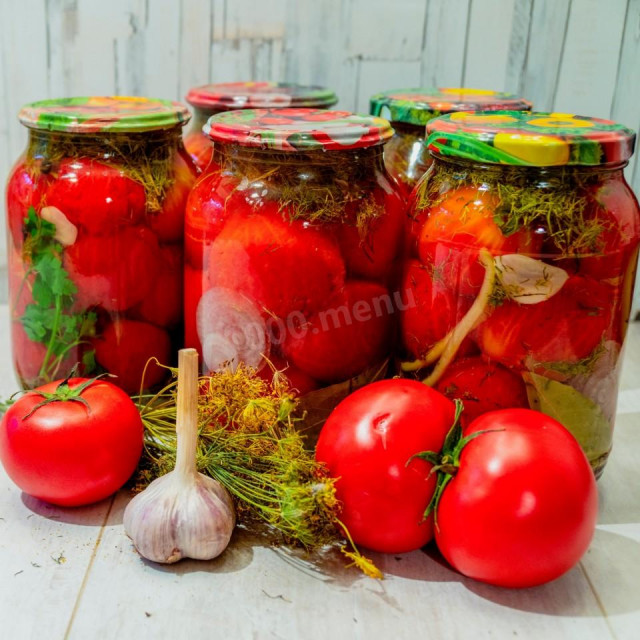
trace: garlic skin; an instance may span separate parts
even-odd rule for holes
[[[235,525],[235,510],[229,493],[218,481],[199,473],[183,476],[175,470],[154,481],[128,504],[124,513],[124,528],[140,555],[151,561],[168,564],[176,562],[183,558],[206,560],[213,559],[222,553],[228,545]]]

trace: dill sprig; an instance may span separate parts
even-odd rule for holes
[[[335,480],[305,447],[303,436],[297,426],[296,403],[284,377],[275,372],[270,383],[256,376],[251,368],[240,365],[236,371],[227,370],[200,377],[199,418],[199,437],[197,455],[197,470],[219,480],[234,497],[240,522],[246,524],[257,521],[265,522],[282,535],[284,542],[311,549],[340,541],[345,533],[339,518],[340,504],[336,497]],[[176,410],[177,370],[171,369],[175,379],[154,395],[140,395],[136,400],[145,429],[143,461],[137,479],[139,490],[154,479],[170,471],[175,465],[177,442],[175,428]],[[347,535],[347,539],[353,549],[346,554],[369,576],[375,573],[372,563],[358,552]]]

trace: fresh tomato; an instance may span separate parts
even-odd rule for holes
[[[560,423],[541,413],[526,409],[508,409],[483,414],[462,431],[465,437],[486,430],[462,447],[457,471],[445,488],[437,508],[436,542],[445,559],[457,570],[474,579],[503,587],[531,587],[553,580],[571,569],[586,551],[594,533],[598,507],[597,489],[593,472],[577,441]]]
[[[62,506],[77,506],[89,504],[103,499],[117,491],[129,478],[136,468],[143,447],[143,426],[135,405],[121,389],[103,380],[92,381],[81,378],[73,378],[67,381],[49,383],[25,394],[8,409],[0,424],[0,458],[10,478],[26,493],[42,500]],[[59,399],[39,406],[47,397],[42,394],[55,394]]]
[[[394,262],[401,246],[404,222],[404,205],[396,190],[389,188],[389,192],[375,193],[377,204],[382,208],[382,213],[379,217],[371,219],[362,229],[358,227],[356,219],[361,203],[350,203],[345,209],[345,220],[336,225],[336,235],[346,264],[347,274],[352,277],[376,280],[389,281],[394,271]]]
[[[448,367],[444,375],[437,384],[436,389],[452,399],[460,399],[465,407],[460,419],[463,426],[469,423],[477,417],[487,412],[499,409],[517,407],[527,408],[529,404],[525,385],[521,376],[498,364],[484,361],[481,357],[472,357],[459,360]]]
[[[385,287],[377,283],[362,281],[347,281],[343,289],[330,298],[323,309],[310,317],[307,322],[289,331],[283,346],[284,352],[292,364],[313,378],[328,383],[343,381],[355,376],[371,366],[378,364],[389,350],[392,331],[393,300]]]
[[[7,183],[6,191],[7,221],[11,239],[16,249],[21,250],[23,242],[23,222],[31,205],[39,212],[42,207],[48,185],[51,181],[51,177],[47,174],[40,174],[34,175],[33,171],[29,171],[23,159],[19,159],[13,168]]]
[[[146,227],[129,227],[122,229],[112,236],[92,236],[87,234],[78,237],[77,241],[65,250],[64,265],[77,287],[77,305],[82,308],[98,305],[109,311],[120,311],[128,309],[142,301],[149,293],[157,278],[160,264],[160,256],[158,244],[154,234]]]
[[[92,234],[114,233],[119,226],[138,224],[143,218],[145,213],[146,197],[142,184],[132,179],[120,168],[84,157],[64,158],[59,164],[56,174],[56,179],[49,189],[46,198],[46,204],[60,209],[70,222],[85,229]]]
[[[184,140],[184,146],[195,164],[201,171],[205,171],[209,165],[213,155],[213,147],[211,139],[202,132],[197,130],[192,131],[185,135]]]
[[[600,229],[598,236],[599,250],[600,255],[586,256],[579,259],[581,273],[599,279],[618,278],[626,272],[628,261],[636,248],[640,237],[640,227],[637,214],[638,203],[632,191],[623,180],[616,178],[609,178],[596,187],[591,187],[588,192],[588,201],[590,205],[587,211],[586,220],[599,225]]]
[[[615,289],[609,285],[581,276],[571,276],[559,292],[547,300],[533,305],[522,305],[513,301],[506,301],[492,311],[488,318],[478,327],[475,333],[478,345],[485,356],[508,366],[518,366],[549,362],[573,363],[590,355],[598,345],[612,330],[613,309],[616,302]]]
[[[170,364],[171,348],[169,334],[164,330],[152,324],[122,318],[115,321],[106,327],[100,336],[93,340],[97,362],[110,373],[116,375],[114,382],[128,393],[133,394],[139,392],[144,371],[144,388],[152,388],[166,376],[166,371],[153,362],[146,366],[149,359],[156,358],[162,365]]]
[[[188,196],[197,178],[197,169],[186,152],[182,150],[175,154],[172,170],[172,183],[165,194],[162,204],[162,209],[158,212],[150,212],[149,217],[149,224],[161,243],[174,243],[182,241],[184,229],[185,207]]]
[[[433,516],[424,519],[424,513],[433,495],[436,485],[431,463],[411,456],[424,451],[439,451],[454,420],[454,404],[438,392],[416,381],[395,379],[372,383],[352,393],[335,408],[322,428],[316,450],[316,459],[325,464],[330,475],[337,478],[336,491],[342,506],[340,517],[356,543],[373,550],[388,553],[400,553],[418,549],[433,538]]]
[[[400,318],[401,333],[405,349],[416,358],[422,358],[436,342],[443,338],[461,319],[471,305],[471,301],[455,295],[455,291],[447,287],[441,278],[430,269],[416,260],[409,260],[406,265],[401,287],[402,299],[407,301],[406,308],[401,309]],[[458,353],[465,354],[474,350],[473,343],[466,339]]]
[[[159,252],[159,267],[154,280],[147,295],[135,309],[135,316],[162,327],[172,327],[182,322],[183,288],[183,251],[180,245],[161,246]]]
[[[329,235],[301,220],[285,220],[286,212],[279,212],[277,203],[273,202],[264,205],[259,214],[249,216],[239,212],[229,218],[211,246],[209,257],[209,281],[212,286],[231,289],[245,296],[267,313],[285,319],[291,312],[298,311],[307,314],[322,308],[333,293],[343,286],[345,274],[345,266],[337,244]]]

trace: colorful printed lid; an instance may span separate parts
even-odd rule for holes
[[[459,112],[433,119],[427,126],[427,147],[437,155],[461,158],[481,163],[539,166],[574,165],[596,165],[625,162],[633,153],[635,133],[622,125],[606,120],[561,113],[547,113],[504,111],[492,113]]]
[[[211,116],[202,129],[214,142],[231,143],[249,147],[287,151],[322,149],[329,150],[343,150],[373,146],[383,143],[393,135],[393,130],[387,120],[372,116],[340,111],[299,108],[287,108],[283,109],[265,109],[229,111]]]
[[[186,124],[191,116],[186,106],[178,102],[140,97],[128,97],[118,96],[98,97],[92,96],[45,100],[27,104],[19,112],[19,119],[22,124],[32,129],[78,133],[84,133],[105,131],[112,132],[135,132],[162,129]]]
[[[380,116],[385,108],[389,111],[389,119],[393,122],[401,122],[417,125],[423,125],[433,118],[445,113],[464,111],[485,111],[504,110],[523,111],[532,109],[532,103],[513,94],[481,89],[459,88],[414,88],[412,89],[392,90],[373,95],[370,100],[370,111],[373,115]]]
[[[334,92],[319,86],[307,86],[289,83],[263,82],[233,82],[227,83],[210,84],[191,89],[186,97],[186,101],[194,107],[203,109],[218,110],[294,107],[325,108],[331,107],[337,103],[337,98]]]

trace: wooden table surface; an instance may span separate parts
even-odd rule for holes
[[[130,497],[125,491],[95,506],[73,509],[55,508],[19,492],[0,468],[0,637],[6,640],[184,638],[385,639],[527,638],[636,639],[640,634],[640,323],[632,325],[623,374],[613,452],[599,487],[600,499],[599,524],[590,549],[577,567],[552,584],[525,590],[504,590],[467,580],[446,567],[433,547],[406,555],[372,556],[387,577],[375,582],[346,567],[338,552],[330,549],[319,558],[270,546],[268,539],[238,530],[224,556],[209,562],[184,561],[170,567],[156,566],[139,558],[122,529],[122,513]],[[0,306],[0,397],[4,398],[16,389],[10,362],[6,307]]]

